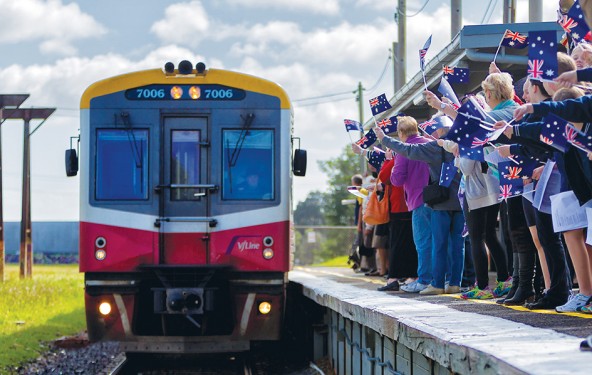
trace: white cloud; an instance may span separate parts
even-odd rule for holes
[[[274,8],[286,10],[309,11],[318,14],[331,15],[335,15],[339,13],[340,8],[338,0],[276,0],[272,1],[266,0],[228,0],[228,3],[251,8]]]
[[[64,55],[75,55],[76,50],[72,43],[77,40],[97,37],[106,33],[106,29],[91,16],[82,12],[76,3],[62,4],[61,0],[51,0],[47,1],[35,0],[0,0],[0,9],[2,9],[2,19],[0,23],[0,44],[9,44],[33,41],[41,41],[41,51],[45,53],[54,53]]]
[[[166,8],[165,13],[165,18],[153,24],[151,30],[159,39],[165,42],[173,43],[176,41],[184,41],[187,45],[194,46],[198,45],[204,33],[208,30],[209,26],[208,16],[200,1],[190,1],[192,2],[173,4]]]

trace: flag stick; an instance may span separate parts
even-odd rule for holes
[[[492,127],[496,124],[489,122],[485,121],[482,119],[468,114],[461,112],[459,112],[457,113],[465,117],[476,120],[481,121],[479,122],[490,126]]]
[[[578,144],[568,140],[569,143],[582,151],[586,152],[584,153],[588,153],[592,152],[592,150],[588,150],[588,149]]]
[[[516,164],[519,165],[519,164],[515,159],[510,156],[507,157],[507,158]],[[495,148],[496,149],[497,149],[497,145],[496,147],[492,142],[488,142],[488,144]]]
[[[576,87],[586,91],[592,89],[592,87],[576,84],[572,84],[572,87]],[[548,79],[540,78],[534,78],[532,79],[540,81],[542,82],[557,83],[556,81]]]
[[[503,35],[498,45],[496,52],[494,56],[493,63],[495,63],[497,56],[501,47],[501,45],[506,34],[506,32],[509,30],[506,30]]]

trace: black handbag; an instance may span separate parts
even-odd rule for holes
[[[436,204],[444,202],[449,199],[450,193],[450,189],[447,187],[439,185],[438,181],[432,181],[430,176],[430,183],[423,188],[422,195],[423,200],[427,205],[432,206]],[[444,162],[444,151],[442,148],[442,159]]]
[[[429,185],[425,186],[422,193],[423,201],[430,206],[432,206],[436,204],[441,203],[449,199],[450,191],[448,187],[441,186],[436,183],[430,183]]]

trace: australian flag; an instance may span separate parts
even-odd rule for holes
[[[362,131],[362,126],[360,122],[353,120],[348,119],[344,119],[344,123],[345,125],[346,131]]]
[[[507,28],[502,38],[501,45],[511,48],[522,49],[528,46],[528,36],[524,34],[518,32],[514,32],[508,29]]]
[[[579,0],[575,0],[574,3],[566,15],[560,15],[558,22],[565,32],[576,44],[581,42],[584,40],[588,40],[592,39],[590,32],[590,29],[585,20]]]
[[[376,123],[379,128],[381,128],[384,133],[387,134],[396,132],[397,130],[398,121],[397,116],[391,116],[393,117],[383,119],[379,121]]]
[[[506,199],[518,195],[522,194],[524,185],[521,173],[521,168],[511,161],[506,161],[498,163],[499,176],[500,182],[500,199]]]
[[[376,148],[373,149],[373,150],[369,152],[368,162],[379,172],[386,157],[386,156],[385,152],[383,150]]]
[[[420,67],[423,72],[424,69],[425,61],[425,57],[429,48],[431,44],[431,40],[432,36],[430,34],[430,36],[425,43],[422,49],[419,50]]]
[[[533,172],[535,168],[536,168],[541,164],[533,158],[524,157],[519,155],[513,155],[512,158],[516,163],[512,162],[515,166],[520,167],[518,172],[521,177],[526,178],[531,178]]]
[[[545,79],[550,80],[558,76],[557,43],[556,31],[552,30],[550,31],[537,31],[529,32],[528,66],[528,76],[532,79]]]
[[[386,94],[382,94],[377,97],[370,99],[369,102],[371,109],[373,117],[374,116],[387,110],[391,108],[392,108],[389,102],[386,97]]]
[[[443,78],[440,83],[438,90],[442,95],[452,101],[455,108],[457,110],[460,106],[460,102],[457,97],[448,80]]]
[[[467,83],[469,80],[469,69],[467,68],[452,67],[444,66],[443,68],[444,78],[450,83]]]
[[[453,180],[458,170],[458,168],[454,165],[454,161],[446,163],[442,164],[440,179],[438,184],[445,187],[449,187]]]
[[[459,153],[461,157],[465,157],[472,160],[481,161],[481,162],[485,161],[484,157],[485,155],[483,149],[483,147],[474,148],[469,146],[461,145],[459,143]]]
[[[551,113],[548,113],[543,120],[543,125],[541,129],[539,138],[540,142],[544,143],[556,149],[561,152],[565,152],[568,146],[568,141],[565,134],[565,130],[568,123],[567,121]]]
[[[368,148],[375,143],[377,139],[376,135],[372,129],[370,129],[361,139],[355,142],[357,145],[364,149]]]
[[[592,135],[587,135],[576,128],[571,124],[567,124],[565,128],[564,134],[568,142],[579,149],[587,153],[592,151]]]
[[[426,133],[432,135],[436,131],[442,128],[447,127],[451,127],[453,122],[449,117],[445,116],[439,116],[428,121],[418,124],[418,127]]]
[[[446,138],[459,144],[459,146],[465,146],[470,149],[481,148],[490,141],[489,140],[490,131],[480,126],[481,122],[485,117],[484,111],[474,99],[471,98],[458,109],[458,113]],[[484,158],[481,151],[480,159]]]

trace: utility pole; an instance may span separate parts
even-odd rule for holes
[[[31,204],[30,175],[30,121],[33,119],[39,119],[46,120],[55,110],[55,108],[21,108],[5,112],[5,118],[10,119],[24,119],[23,161],[22,196],[21,225],[20,232],[20,250],[19,254],[20,272],[20,278],[32,278],[32,260],[33,256],[32,243]]]
[[[542,0],[529,0],[529,22],[541,22],[542,20],[542,13],[543,15],[542,6]]]
[[[5,281],[5,273],[4,269],[5,265],[5,252],[4,233],[3,210],[3,200],[2,191],[3,187],[2,174],[2,152],[1,127],[0,128],[0,283]],[[0,125],[4,122],[4,118],[3,111],[12,111],[6,107],[17,108],[30,96],[27,94],[17,94],[13,95],[10,94],[6,95],[0,95]]]
[[[516,21],[516,0],[504,0],[503,5],[503,23],[515,23]]]
[[[397,47],[397,42],[393,42],[391,51],[391,55],[393,66],[393,79],[394,89],[393,93],[396,93],[398,89],[397,82],[398,66],[397,61],[397,57],[396,53],[398,46]]]
[[[402,88],[406,81],[406,0],[398,0],[398,6],[395,15],[395,19],[398,24],[398,29],[397,60],[392,62],[397,65],[397,76],[395,93]]]
[[[451,0],[451,40],[459,33],[462,28],[462,0]]]
[[[360,131],[360,138],[364,136],[364,131],[363,126],[364,122],[363,115],[363,91],[364,89],[361,82],[359,82],[357,92],[357,96],[359,115],[359,121],[362,127]],[[366,161],[363,155],[360,159],[361,165],[361,170],[363,174],[365,174],[367,165]]]

